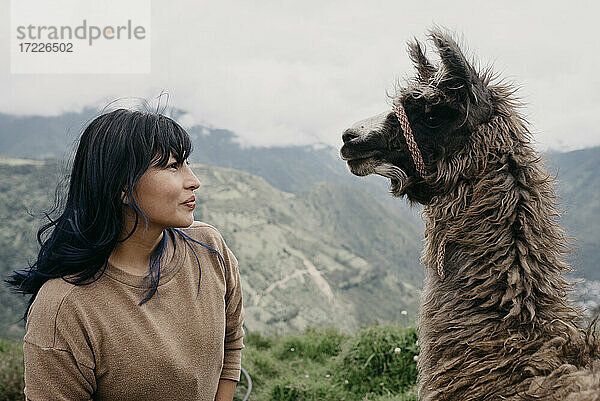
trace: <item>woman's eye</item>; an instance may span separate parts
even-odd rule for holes
[[[167,168],[173,168],[177,169],[181,167],[184,163],[189,166],[190,164],[191,163],[187,160],[184,160],[186,161],[180,163],[178,162],[174,162],[171,164],[167,165]]]

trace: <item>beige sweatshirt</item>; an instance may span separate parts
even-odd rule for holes
[[[28,400],[200,400],[213,401],[220,379],[239,380],[243,342],[243,315],[241,287],[237,261],[215,228],[196,221],[190,228],[180,230],[191,237],[212,247],[222,255],[228,271],[227,275],[217,256],[200,245],[188,241],[192,249],[176,233],[176,251],[170,263],[162,268],[158,291],[151,299],[140,307],[144,284],[143,277],[130,274],[109,264],[100,279],[90,285],[76,286],[59,279],[51,279],[43,285],[29,311],[24,342],[25,372],[25,395]],[[193,250],[201,265],[201,284],[198,297],[199,268]]]

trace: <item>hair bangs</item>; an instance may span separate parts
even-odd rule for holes
[[[159,115],[154,123],[154,126],[151,131],[153,145],[152,150],[153,157],[151,164],[158,167],[165,167],[168,163],[172,155],[178,163],[182,163],[188,158],[192,151],[192,144],[188,133],[175,121],[165,116]]]

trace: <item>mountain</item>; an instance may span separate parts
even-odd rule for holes
[[[388,193],[389,181],[380,177],[357,177],[349,173],[345,163],[338,157],[338,150],[328,146],[251,147],[240,145],[236,140],[237,136],[229,130],[212,128],[201,125],[196,125],[187,129],[193,142],[194,150],[190,157],[191,162],[236,169],[246,171],[263,178],[274,187],[286,192],[297,193],[310,189],[319,182],[329,182],[357,187],[368,192],[380,202],[403,216],[414,224],[421,224],[418,209],[412,209],[404,202],[398,202],[390,197]],[[0,155],[16,158],[27,158],[40,159],[47,158],[68,159],[75,148],[77,138],[87,122],[99,112],[89,107],[78,113],[67,113],[53,117],[31,116],[14,116],[0,113]],[[180,110],[172,109],[169,114],[176,120],[186,113]]]
[[[418,262],[420,247],[420,234],[412,223],[386,208],[368,194],[343,185],[323,183],[295,195],[275,188],[262,178],[243,171],[212,166],[192,165],[203,186],[197,191],[196,219],[216,226],[238,258],[243,284],[246,312],[246,326],[251,330],[278,332],[298,331],[310,326],[333,326],[349,331],[375,321],[390,321],[402,318],[401,310],[408,310],[413,317],[416,311],[423,271]],[[3,223],[0,229],[0,276],[6,277],[12,269],[24,267],[35,259],[37,247],[35,240],[36,230],[44,219],[39,217],[52,206],[54,185],[62,176],[64,162],[49,160],[43,161],[0,158],[0,218]],[[0,286],[0,336],[20,337],[22,329],[16,322],[23,310],[23,301]]]
[[[203,185],[198,192],[197,219],[213,224],[220,230],[240,260],[248,313],[247,324],[250,329],[283,331],[300,329],[308,325],[334,324],[347,330],[373,320],[394,320],[403,308],[414,314],[422,278],[422,267],[418,265],[423,225],[418,215],[419,209],[409,209],[405,201],[391,198],[387,191],[388,181],[380,177],[356,177],[350,174],[334,148],[324,146],[268,147],[241,147],[231,131],[200,126],[187,129],[194,142],[194,152],[191,157]],[[43,158],[66,158],[85,122],[97,113],[89,108],[80,113],[70,113],[55,117],[17,117],[0,114],[0,155],[11,155],[0,160],[0,276],[34,259],[36,250],[35,233],[41,221],[28,215],[25,206],[39,214],[50,206],[57,182],[65,177],[65,162]],[[573,238],[574,251],[571,260],[577,278],[600,281],[599,256],[600,191],[599,187],[600,147],[578,151],[545,154],[547,169],[556,176],[560,207],[564,212],[562,223]],[[0,324],[14,319],[23,306],[0,285]],[[18,325],[4,326],[0,334],[20,335],[22,330]],[[35,160],[22,160],[25,156]]]
[[[74,144],[86,123],[97,114],[95,109],[87,108],[80,112],[70,112],[55,116],[17,116],[0,113],[0,154],[20,158],[42,159],[47,158],[66,158],[70,150],[74,149]]]
[[[194,145],[194,150],[189,160],[193,162],[242,170],[265,178],[271,185],[284,191],[296,193],[313,187],[316,176],[319,181],[349,183],[357,180],[352,175],[348,174],[344,164],[337,156],[337,150],[326,146],[256,147],[245,147],[236,142],[236,135],[229,130],[210,128],[199,124],[187,129]],[[68,152],[74,150],[76,141],[87,122],[97,114],[94,109],[86,108],[80,113],[67,113],[57,116],[14,116],[0,113],[0,154],[16,158],[29,158],[35,159],[54,158],[59,159],[68,158]],[[171,113],[175,119],[184,112],[173,109]]]
[[[571,244],[574,249],[570,262],[576,271],[577,276],[584,277],[589,280],[600,281],[600,162],[600,147],[586,149],[562,153],[551,153],[547,155],[547,167],[557,178],[557,189],[560,205],[563,212],[562,221],[571,239]]]
[[[248,147],[241,146],[236,140],[236,135],[231,131],[196,125],[187,129],[194,144],[194,151],[191,156],[192,162],[243,170],[264,178],[272,186],[283,191],[297,194],[311,189],[321,181],[350,186],[368,193],[385,206],[398,214],[422,231],[422,222],[418,215],[420,208],[409,208],[406,202],[393,199],[388,193],[388,180],[378,177],[356,177],[349,173],[345,164],[338,156],[338,150],[328,146]],[[600,167],[600,147],[564,153],[553,152],[546,155],[548,170],[558,177],[558,190],[561,208],[565,211],[562,222],[573,239],[574,252],[571,261],[579,276],[594,280],[600,280],[599,259],[600,245],[600,192],[598,183]],[[45,157],[68,158],[68,150],[72,150],[77,137],[87,121],[99,113],[95,109],[85,108],[81,113],[66,113],[55,117],[27,116],[20,117],[0,113],[0,153],[11,157],[41,159]],[[175,120],[185,115],[185,111],[174,109],[169,112]]]

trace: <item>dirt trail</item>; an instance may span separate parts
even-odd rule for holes
[[[307,268],[307,273],[311,276],[315,283],[318,287],[331,302],[334,297],[333,291],[328,283],[315,266],[307,259],[303,259],[303,263]]]
[[[319,289],[329,301],[334,301],[334,296],[333,292],[327,281],[322,275],[313,263],[308,260],[301,252],[292,249],[288,249],[289,252],[302,260],[306,270],[298,270],[271,284],[266,288],[262,294],[257,294],[255,300],[255,305],[258,305],[262,298],[270,293],[276,288],[280,286],[284,286],[287,282],[295,278],[302,278],[304,274],[308,274]]]

